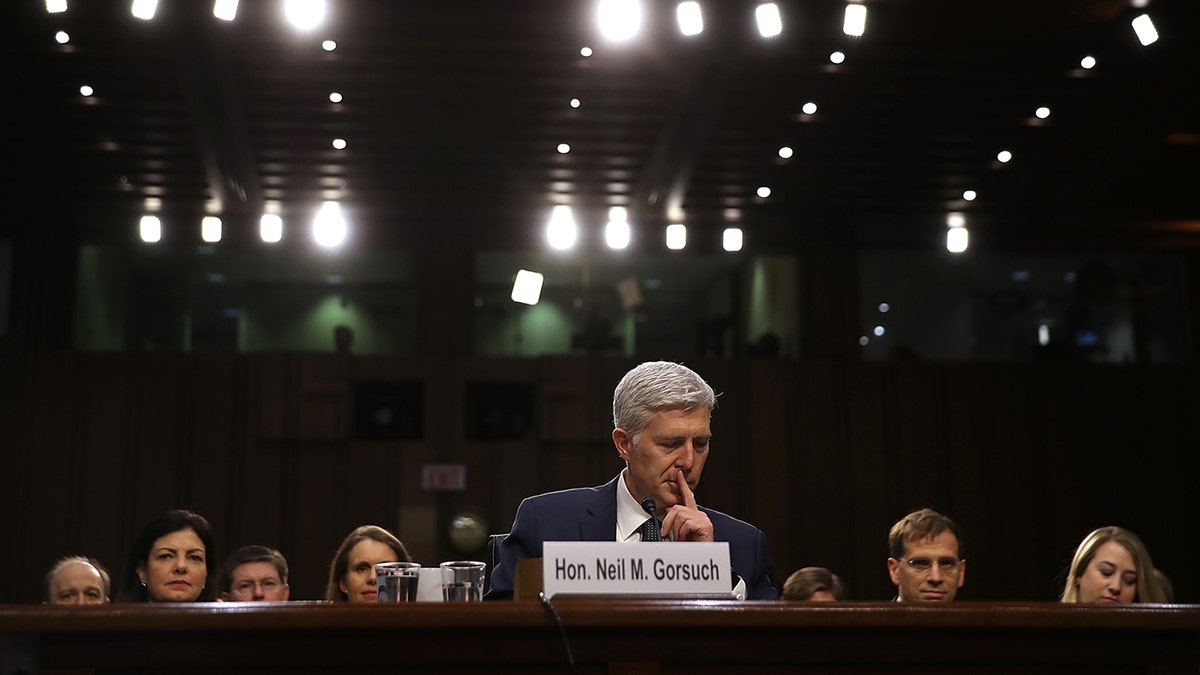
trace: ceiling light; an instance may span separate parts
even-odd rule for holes
[[[585,58],[589,57],[593,55],[593,50],[589,47],[581,47],[580,55]]]
[[[737,252],[743,249],[743,231],[739,228],[732,227],[724,229],[722,241],[724,250],[728,252]]]
[[[1001,163],[1008,163],[1012,158],[1012,153],[1007,150],[1001,150],[997,155],[997,160]]]
[[[544,282],[544,275],[536,272],[520,269],[515,276],[513,287],[510,296],[513,301],[529,305],[537,305]]]
[[[842,64],[845,60],[845,54],[840,51],[835,51],[830,54],[829,59],[833,64]]]
[[[136,18],[147,21],[153,19],[156,12],[157,4],[157,0],[133,0],[131,7],[131,14]]]
[[[162,233],[161,222],[158,217],[151,215],[145,215],[140,219],[139,228],[140,238],[147,243],[155,243],[160,241]]]
[[[331,92],[329,95],[329,101],[336,104],[343,102],[343,95],[339,92]]]
[[[332,147],[337,150],[344,150],[347,146],[347,140],[340,138],[335,138],[332,142]]]
[[[886,333],[885,328],[881,325],[876,325],[873,330],[873,334],[877,337],[881,337]]]
[[[329,39],[322,41],[322,49],[327,52],[332,52],[336,50],[337,46],[336,41]]]
[[[807,102],[801,107],[802,112],[806,115],[813,115],[817,112],[818,108],[816,104],[812,102]]]
[[[278,243],[282,238],[282,220],[280,216],[276,214],[263,214],[260,219],[260,237],[263,242],[268,243]]]
[[[641,26],[642,10],[639,0],[600,0],[597,11],[597,20],[599,29],[602,36],[611,41],[623,41],[631,38],[639,32]]]
[[[699,3],[693,0],[688,0],[677,5],[676,14],[679,28],[682,35],[687,36],[693,36],[702,33],[703,29],[703,17]]]
[[[568,154],[571,149],[569,144],[565,143],[560,143],[557,147],[557,151],[561,154]]]
[[[890,306],[888,302],[883,302],[878,305],[878,311],[882,313],[886,313],[890,310]]]
[[[45,5],[47,13],[62,13],[67,11],[67,0],[46,0]]]
[[[851,3],[846,5],[844,16],[843,31],[846,35],[858,37],[864,35],[867,15],[867,9],[863,4]]]
[[[1151,18],[1148,14],[1142,14],[1132,20],[1131,24],[1136,34],[1138,39],[1143,46],[1147,46],[1157,41],[1159,36],[1155,26]]]
[[[211,216],[206,216],[202,219],[201,226],[201,236],[202,240],[208,243],[216,243],[221,241],[222,235],[222,222],[219,217]]]
[[[765,38],[773,37],[779,35],[782,30],[782,23],[778,7],[775,3],[765,3],[759,5],[755,11],[755,16],[758,29],[761,36]]]
[[[94,95],[94,90],[91,86],[87,85],[82,85],[79,90],[80,94],[85,97],[90,97]]]
[[[213,6],[213,16],[224,21],[232,21],[236,18],[236,14],[238,6],[238,0],[215,0]]]
[[[1035,116],[1039,119],[1046,119],[1050,116],[1051,112],[1048,107],[1043,106],[1039,107],[1035,110]]]
[[[300,30],[310,30],[319,25],[324,20],[326,8],[325,0],[284,0],[284,11],[287,21],[294,27]]]
[[[347,227],[338,202],[334,201],[326,201],[319,210],[314,219],[312,227],[312,232],[314,239],[318,245],[328,248],[336,247],[343,243],[346,237]]]
[[[974,201],[977,197],[977,191],[968,189],[963,192],[962,197],[965,201]]]
[[[570,207],[565,205],[556,205],[553,210],[547,229],[547,239],[550,247],[561,250],[570,249],[575,243],[577,235],[577,227]]]
[[[570,101],[570,107],[574,109],[578,109],[581,105],[580,99],[576,98],[572,98]]]
[[[670,224],[666,229],[666,244],[669,250],[683,250],[686,246],[687,232],[686,227],[682,224]]]
[[[954,253],[961,253],[967,250],[969,243],[969,234],[967,228],[963,227],[949,228],[947,232],[946,247],[949,252]]]
[[[58,31],[55,35],[55,39],[58,44],[67,44],[70,40],[69,34],[64,31]]]
[[[757,197],[764,199],[769,198],[772,192],[770,187],[766,186],[760,186],[756,191]]]
[[[947,226],[953,228],[961,227],[965,226],[965,218],[963,214],[959,212],[952,212],[947,214]]]
[[[783,159],[790,159],[793,155],[793,149],[787,146],[779,147],[778,156]]]
[[[1097,63],[1096,59],[1092,56],[1088,55],[1090,56],[1086,56],[1081,60],[1080,65],[1083,69],[1087,69],[1089,70],[1095,67]]]
[[[867,346],[869,343],[869,338],[866,336],[860,336],[858,343],[861,346]]]
[[[630,240],[630,227],[627,221],[627,212],[624,206],[614,206],[609,209],[609,219],[605,231],[605,239],[608,246],[615,250],[622,250],[628,247]]]

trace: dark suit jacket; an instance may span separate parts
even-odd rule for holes
[[[499,562],[492,571],[487,599],[511,598],[513,591],[513,576],[518,558],[543,557],[543,543],[547,541],[614,541],[616,528],[616,493],[618,476],[603,486],[571,489],[525,498],[518,508],[511,531],[500,547]],[[752,525],[717,511],[700,507],[709,516],[714,528],[714,541],[728,542],[732,568],[746,583],[747,599],[779,599],[771,578],[771,565],[764,534]]]

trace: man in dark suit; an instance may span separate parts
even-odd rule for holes
[[[612,441],[627,467],[611,481],[599,487],[570,489],[526,498],[518,508],[511,531],[500,547],[499,563],[492,572],[487,600],[512,597],[513,575],[519,558],[542,557],[545,541],[641,541],[641,527],[649,519],[641,504],[646,497],[653,499],[663,541],[729,542],[731,564],[736,575],[735,594],[748,599],[778,599],[778,592],[772,582],[770,561],[764,534],[752,525],[722,513],[698,506],[694,494],[708,455],[711,436],[710,417],[717,400],[712,388],[695,372],[679,364],[661,361],[644,363],[629,371],[614,389]]]

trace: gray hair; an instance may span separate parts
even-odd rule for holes
[[[107,569],[94,558],[85,556],[74,555],[59,559],[48,572],[45,578],[45,586],[47,601],[53,603],[53,583],[56,576],[67,566],[73,564],[81,564],[89,566],[96,570],[101,579],[103,592],[106,598],[111,597],[111,578]]]
[[[613,421],[614,427],[623,429],[629,433],[635,443],[656,412],[669,409],[689,410],[702,406],[710,412],[716,407],[716,395],[713,389],[694,371],[680,364],[663,361],[641,363],[625,374],[616,387],[613,397]]]

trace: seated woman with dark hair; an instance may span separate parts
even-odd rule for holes
[[[1126,603],[1136,602],[1153,603],[1167,602],[1167,598],[1155,574],[1155,569],[1148,550],[1135,533],[1120,527],[1110,526],[1096,529],[1087,535],[1077,547],[1068,574],[1061,600],[1065,602],[1093,603],[1097,602]]]
[[[823,567],[803,567],[792,573],[784,583],[783,588],[782,599],[787,600],[816,602],[821,601],[841,601],[847,599],[845,587],[840,577]]]
[[[384,528],[374,525],[364,525],[355,529],[342,541],[330,565],[330,572],[325,595],[326,601],[373,602],[377,600],[376,587],[375,564],[383,562],[411,562],[411,557],[400,540]]]
[[[122,580],[123,584],[120,600],[126,602],[193,602],[214,600],[214,584],[210,583],[215,570],[215,551],[210,525],[204,517],[189,510],[175,509],[163,513],[146,525],[132,547]]]

